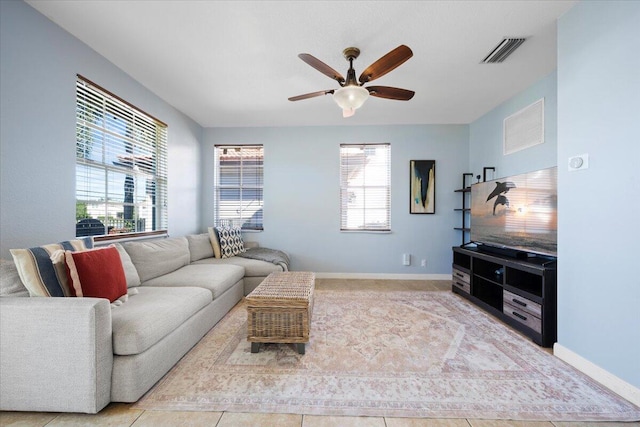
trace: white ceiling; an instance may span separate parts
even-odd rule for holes
[[[29,4],[88,45],[163,99],[205,127],[223,127],[394,124],[465,124],[473,121],[552,71],[556,68],[556,20],[575,4],[576,0],[472,1],[197,1],[148,0],[126,1],[26,0]],[[330,95],[294,102],[287,101],[288,97],[321,90],[338,89],[338,84],[297,58],[298,53],[309,53],[346,76],[348,63],[341,54],[344,48],[355,45],[362,52],[354,64],[357,75],[377,59],[401,44],[409,46],[415,54],[410,60],[372,84],[404,88],[416,91],[414,98],[406,102],[371,97],[353,117],[345,119]],[[481,60],[505,37],[528,37],[528,40],[502,64],[480,64]]]

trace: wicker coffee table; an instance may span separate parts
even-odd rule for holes
[[[260,343],[295,343],[299,354],[305,354],[305,343],[309,342],[309,332],[313,303],[313,297],[315,282],[315,274],[311,272],[280,272],[270,274],[259,286],[246,297],[248,317],[248,340],[251,344],[251,352],[256,354],[259,350]]]

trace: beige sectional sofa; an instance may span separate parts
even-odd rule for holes
[[[214,258],[208,233],[182,237],[135,241],[116,245],[122,260],[129,296],[123,304],[110,304],[109,300],[98,298],[57,298],[29,297],[18,276],[12,262],[3,260],[0,294],[0,410],[72,412],[97,413],[110,402],[135,402],[146,392],[235,305],[269,274],[287,269],[289,264],[235,256],[224,259]]]

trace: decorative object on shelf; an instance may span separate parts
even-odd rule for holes
[[[410,160],[410,214],[435,214],[435,160]]]

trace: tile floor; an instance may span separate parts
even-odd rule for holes
[[[623,427],[640,426],[640,423],[607,422],[556,422],[552,421],[538,422],[467,419],[388,418],[378,417],[350,417],[282,414],[211,412],[148,411],[131,409],[132,404],[112,403],[96,415],[81,414],[32,413],[0,412],[0,426],[69,427],[101,426],[126,427],[197,427],[201,426],[212,427],[373,427]]]
[[[634,423],[612,422],[558,422],[554,421],[536,422],[470,419],[442,419],[328,416],[256,413],[154,411],[132,409],[133,404],[112,403],[96,415],[85,414],[0,412],[0,426],[51,427],[82,427],[86,426],[143,427],[203,426],[212,427],[336,427],[623,427],[640,426],[640,422]],[[327,279],[317,279],[316,284],[317,289],[360,289],[365,290],[450,291],[451,286],[449,281],[400,281],[351,279],[347,280]]]

